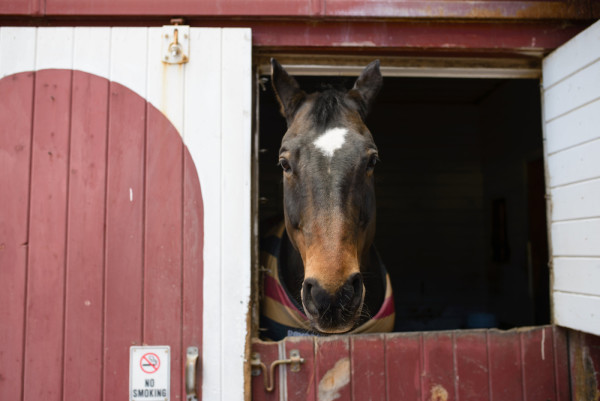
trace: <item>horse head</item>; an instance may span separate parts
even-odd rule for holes
[[[364,121],[370,106],[382,85],[378,59],[367,66],[356,81],[352,89],[347,91],[330,88],[307,95],[276,60],[272,59],[272,84],[287,124],[287,131],[283,137],[279,153],[279,163],[283,171],[285,227],[290,241],[301,257],[304,268],[301,298],[305,312],[315,330],[325,333],[342,333],[351,330],[360,318],[366,293],[362,273],[368,262],[369,252],[375,233],[375,212],[374,167],[378,160],[378,151],[372,136]]]

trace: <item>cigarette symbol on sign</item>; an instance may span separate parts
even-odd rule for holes
[[[143,372],[151,374],[151,373],[155,373],[159,369],[160,365],[160,359],[156,354],[152,353],[145,353],[141,358],[140,362],[140,366]]]

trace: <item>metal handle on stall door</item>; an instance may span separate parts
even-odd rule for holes
[[[186,355],[185,375],[186,387],[186,397],[187,401],[197,401],[196,384],[196,368],[198,360],[199,354],[198,347],[188,347]]]

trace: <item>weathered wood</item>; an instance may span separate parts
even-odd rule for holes
[[[455,335],[454,354],[456,365],[457,399],[463,401],[475,401],[488,398],[490,393],[489,382],[489,365],[487,343],[487,334],[483,331],[456,331]]]
[[[266,367],[266,371],[259,368],[261,367],[253,367],[252,369],[258,373],[252,375],[252,400],[261,401],[275,401],[281,399],[279,393],[281,386],[279,382],[279,374],[278,369],[275,368],[274,377],[269,378],[269,372],[271,364],[276,360],[279,359],[278,344],[276,343],[266,343],[259,341],[254,341],[252,347],[252,354],[258,353],[260,357],[260,361],[264,363]],[[273,381],[275,383],[273,391],[267,393],[265,386],[272,385]]]
[[[196,168],[187,147],[184,147],[183,168],[183,249],[182,261],[183,265],[183,294],[183,333],[182,337],[184,350],[188,347],[193,346],[198,347],[200,354],[200,361],[203,361],[203,290],[204,260],[203,256],[204,238],[204,206],[202,200],[202,193]],[[203,371],[201,367],[196,374],[198,399],[201,399]],[[200,368],[203,363],[199,362]],[[185,381],[182,376],[181,381]]]
[[[568,343],[567,330],[552,325],[554,354],[554,368],[556,396],[556,401],[566,401],[571,400],[569,380],[569,366]]]
[[[50,15],[99,15],[174,15],[207,16],[221,15],[226,16],[267,16],[310,17],[395,18],[431,18],[435,17],[473,19],[484,18],[506,19],[510,20],[522,18],[535,19],[568,19],[591,18],[591,12],[585,1],[503,1],[499,0],[459,1],[450,2],[442,0],[424,2],[414,1],[404,1],[400,3],[383,1],[335,0],[291,0],[283,3],[264,0],[251,2],[243,1],[219,0],[207,3],[200,8],[187,1],[177,1],[167,4],[158,0],[146,1],[143,5],[134,0],[99,0],[92,3],[82,3],[75,0],[46,0],[43,10]],[[16,9],[21,13],[27,14],[27,9],[24,4]]]
[[[423,346],[422,351],[423,369],[421,385],[422,401],[433,400],[456,400],[456,390],[455,381],[456,373],[454,367],[454,334],[450,332],[427,332],[423,334]]]
[[[147,102],[146,123],[145,200],[143,297],[144,301],[143,322],[143,341],[147,344],[169,344],[171,348],[171,376],[177,378],[182,377],[182,358],[185,352],[181,343],[182,315],[182,239],[183,149],[180,135],[164,115]],[[181,380],[172,380],[171,385],[172,394],[182,394]]]
[[[132,345],[142,345],[143,272],[144,184],[145,135],[146,125],[145,119],[146,101],[136,96],[131,96],[130,90],[116,83],[111,83],[110,88],[109,111],[107,191],[105,299],[104,356],[104,397],[110,399],[128,393],[128,383],[121,378],[121,368],[129,365],[129,355],[119,350],[127,350]]]
[[[315,366],[317,390],[317,400],[326,400],[341,399],[348,400],[352,399],[351,374],[351,369],[349,337],[343,336],[336,336],[325,338],[315,338]]]
[[[280,343],[255,341],[252,349],[261,353],[261,359],[269,365],[275,358],[282,358],[292,349],[301,349],[301,354],[307,361],[298,373],[287,372],[283,380],[278,374],[273,393],[265,394],[261,377],[255,377],[252,383],[254,400],[286,400],[315,399],[312,390],[316,384],[316,400],[330,399],[427,401],[456,400],[522,400],[527,401],[542,400],[565,401],[570,399],[569,372],[566,331],[554,326],[542,326],[507,331],[491,330],[466,330],[447,332],[401,333],[332,337],[294,337],[284,339],[285,350]],[[312,361],[314,361],[317,382],[313,381]],[[314,342],[314,360],[310,354]]]
[[[385,349],[385,344],[382,335],[374,334],[376,335],[356,336],[350,338],[350,345],[352,384],[352,399],[357,400],[382,400],[386,393],[386,373],[385,364],[386,360]]]
[[[36,73],[33,125],[31,187],[30,200],[28,269],[27,284],[24,385],[24,399],[62,400],[63,375],[63,334],[66,242],[69,144],[71,96],[71,73],[54,70],[44,70]],[[51,371],[48,366],[56,367]]]
[[[543,327],[531,330],[525,330],[520,333],[520,337],[522,350],[523,381],[524,399],[528,401],[541,400],[556,400],[555,375],[554,366],[555,362],[554,355],[553,332],[551,327]]]
[[[293,401],[317,401],[317,386],[315,368],[315,358],[314,341],[312,337],[290,337],[285,340],[286,357],[289,357],[290,350],[298,350],[301,356],[305,361],[301,366],[299,372],[291,372],[289,367],[287,373],[287,392],[288,400]]]
[[[105,79],[75,70],[73,77],[69,179],[68,219],[65,309],[65,357],[64,392],[70,397],[101,401],[102,389],[102,335],[104,304],[104,240],[106,172],[106,155],[109,83]]]
[[[3,379],[0,389],[0,399],[21,400],[24,343],[25,297],[26,292],[28,236],[28,212],[30,185],[30,164],[33,105],[35,73],[22,73],[5,79],[0,79],[0,91],[3,95],[0,100],[0,189],[0,204],[2,208],[0,223],[0,279],[3,284],[3,289],[0,293],[0,305],[4,305],[0,310],[0,339],[0,354],[4,363],[0,363],[0,375]]]
[[[514,401],[523,400],[523,382],[522,369],[521,346],[518,332],[512,331],[507,332],[493,331],[488,331],[488,344],[487,342],[489,361],[490,391],[490,400],[512,400]]]
[[[416,333],[412,334],[396,334],[384,336],[385,340],[386,374],[386,387],[389,400],[421,400],[421,381],[423,368],[421,355],[422,345],[422,338],[420,334]]]

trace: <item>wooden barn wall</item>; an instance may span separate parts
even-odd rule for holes
[[[547,326],[509,331],[489,330],[345,336],[321,337],[292,337],[278,343],[253,342],[253,352],[260,354],[260,360],[268,366],[276,359],[288,357],[291,350],[297,350],[305,360],[298,372],[293,372],[285,365],[275,369],[275,390],[267,393],[264,388],[265,373],[255,368],[252,383],[252,399],[256,401],[299,400],[411,400],[428,401],[432,400],[491,401],[537,401],[541,400],[564,401],[575,399],[571,397],[566,333],[562,329]]]
[[[183,17],[189,25],[199,27],[245,27],[253,30],[253,46],[270,52],[274,49],[298,52],[312,51],[320,53],[324,51],[351,54],[370,52],[385,53],[434,51],[446,54],[479,51],[485,56],[490,53],[509,53],[524,57],[534,54],[538,57],[558,47],[600,17],[600,6],[596,0],[488,0],[466,1],[428,0],[424,1],[406,0],[392,2],[380,0],[363,1],[351,0],[294,0],[284,1],[262,0],[205,0],[201,1],[181,0],[170,1],[150,0],[0,0],[0,24],[16,26],[28,25],[73,26],[160,26],[168,23],[172,17]]]
[[[222,387],[221,369],[204,369],[202,385],[208,397],[243,398],[245,338],[250,287],[251,244],[250,169],[235,168],[240,164],[251,165],[251,32],[246,29],[189,29],[190,51],[194,56],[185,66],[162,64],[160,53],[161,28],[29,28],[1,26],[0,31],[0,71],[2,90],[0,147],[0,197],[0,282],[4,286],[0,296],[0,339],[0,377],[0,399],[41,398],[52,400],[89,392],[94,399],[114,399],[117,394],[127,394],[129,345],[147,344],[172,346],[172,396],[183,394],[182,358],[188,345],[202,347],[202,364],[221,366],[224,372],[238,372]],[[220,246],[221,241],[239,244],[238,253]],[[212,327],[213,336],[202,336],[202,325]],[[55,367],[44,375],[47,366]]]
[[[332,17],[409,17],[413,18],[426,17],[461,18],[532,19],[546,19],[550,18],[579,19],[586,18],[598,11],[598,5],[592,0],[507,0],[494,0],[460,1],[450,2],[442,0],[388,2],[381,0],[373,0],[366,2],[358,0],[290,0],[285,2],[269,0],[230,0],[200,1],[180,0],[167,2],[156,0],[96,0],[83,2],[76,0],[2,0],[1,5],[5,13],[43,15],[137,15],[243,16]]]
[[[600,285],[600,194],[600,98],[600,37],[600,21],[547,58],[544,63],[543,89],[545,133],[548,169],[548,188],[551,199],[551,224],[554,314],[557,323],[578,330],[600,335]]]
[[[171,346],[172,378],[182,377],[182,342],[201,344],[202,295],[181,280],[193,277],[201,282],[202,258],[197,243],[184,242],[184,237],[202,238],[202,201],[196,169],[177,131],[161,113],[129,89],[100,77],[78,71],[50,69],[13,75],[0,79],[0,91],[5,95],[0,102],[1,185],[2,223],[0,227],[0,282],[8,286],[0,292],[0,311],[1,399],[116,399],[128,393],[128,350],[131,345],[164,344]],[[183,394],[182,381],[175,379],[170,383],[173,394]]]

